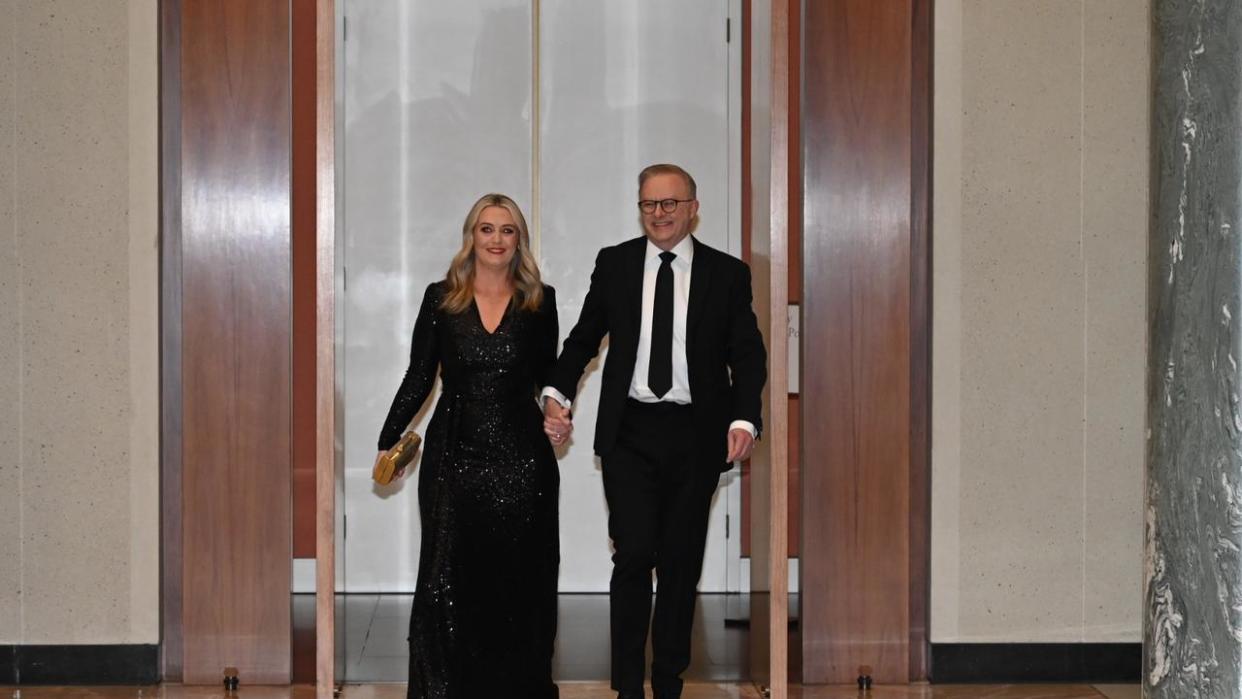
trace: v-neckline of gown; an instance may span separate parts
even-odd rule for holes
[[[494,336],[498,332],[508,316],[512,307],[512,295],[507,305],[495,327],[489,331],[483,318],[478,304],[476,299],[472,299],[472,306],[479,326],[487,336]]]

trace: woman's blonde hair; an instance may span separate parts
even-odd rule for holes
[[[518,239],[516,249],[509,269],[514,285],[513,307],[524,310],[537,310],[542,303],[543,287],[537,263],[530,249],[529,234],[526,221],[519,207],[510,197],[495,192],[483,196],[474,203],[466,217],[462,231],[462,247],[452,260],[446,275],[447,291],[440,307],[451,313],[461,313],[469,307],[474,297],[473,284],[475,273],[475,261],[473,231],[483,210],[493,206],[505,209],[512,217],[518,229]]]

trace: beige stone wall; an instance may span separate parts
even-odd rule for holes
[[[1131,642],[1140,640],[1146,324],[1145,320],[1148,164],[1149,3],[1145,0],[937,0],[935,23],[932,637],[934,641]]]
[[[0,582],[0,644],[153,643],[158,640],[158,472],[157,1],[0,0],[0,397]]]

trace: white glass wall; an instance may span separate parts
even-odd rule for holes
[[[509,194],[527,211],[531,200],[531,14],[528,0],[347,0],[345,7],[344,259],[345,277],[345,370],[344,383],[345,447],[346,584],[348,592],[412,591],[416,579],[420,531],[414,479],[384,489],[372,485],[370,474],[380,427],[407,365],[412,327],[427,284],[442,278],[451,258],[461,246],[461,227],[468,209],[481,194],[493,191]],[[430,415],[430,401],[416,426],[422,434]]]
[[[374,488],[369,479],[379,427],[406,366],[411,331],[425,285],[441,278],[460,241],[462,218],[481,193],[498,190],[514,197],[527,213],[545,280],[557,288],[562,337],[576,321],[598,248],[641,235],[636,204],[638,170],[653,162],[678,162],[696,177],[701,208],[698,240],[736,255],[739,247],[736,111],[740,81],[726,36],[726,22],[734,0],[375,0],[346,0],[343,208],[345,273],[343,398],[345,418],[346,591],[353,592],[410,592],[415,584],[420,533],[414,480],[389,488]],[[600,375],[598,362],[589,369],[576,407],[576,440],[561,457],[561,591],[607,591],[611,563],[599,464],[591,448]],[[725,540],[725,517],[736,506],[738,485],[731,474],[724,476],[713,514],[701,591],[725,591],[736,581],[737,545]],[[434,403],[430,401],[415,427],[423,430]],[[531,96],[538,85],[539,111],[532,115]],[[538,62],[531,60],[538,36]]]
[[[701,207],[697,240],[730,251],[729,64],[725,32],[728,4],[717,0],[649,0],[620,2],[568,0],[542,0],[540,21],[541,142],[540,146],[541,268],[557,290],[563,336],[574,325],[587,289],[597,250],[642,234],[637,207],[637,173],[648,164],[666,161],[684,166],[696,179]],[[574,444],[561,460],[562,486],[561,511],[561,590],[607,590],[611,568],[601,470],[591,449],[602,362],[591,366],[576,403]],[[715,504],[700,590],[721,591],[726,589],[725,490],[720,490]]]

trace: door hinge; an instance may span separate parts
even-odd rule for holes
[[[726,18],[726,43],[731,43],[731,18]]]
[[[725,521],[725,533],[726,539],[729,539],[731,535],[731,516],[728,514],[726,514]]]

